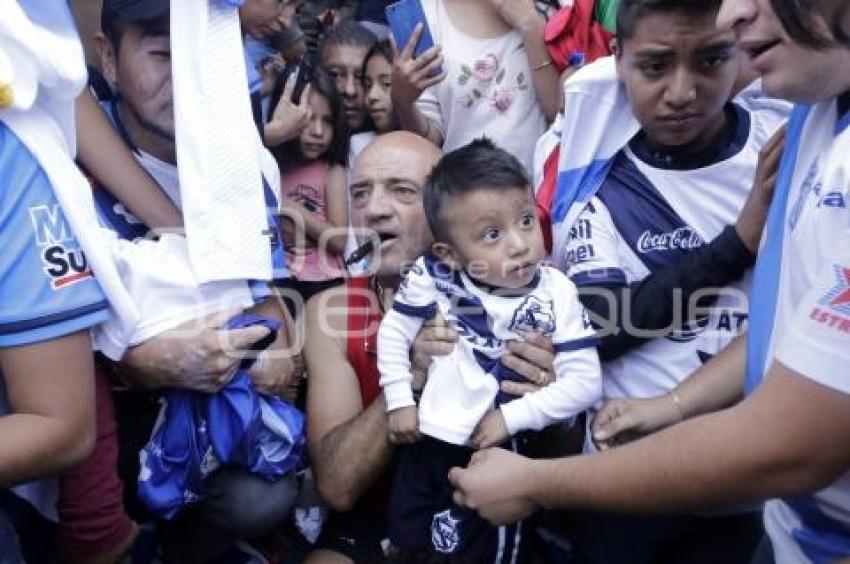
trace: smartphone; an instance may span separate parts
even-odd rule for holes
[[[421,22],[423,27],[418,43],[415,47],[414,56],[418,57],[425,51],[434,45],[434,44],[420,0],[401,0],[385,7],[385,13],[399,52],[403,50],[409,41],[417,24]]]

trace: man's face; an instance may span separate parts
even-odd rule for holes
[[[711,12],[699,16],[681,11],[667,12],[655,11],[643,15],[636,23],[633,36],[620,42],[617,58],[618,73],[626,88],[634,113],[652,143],[667,147],[697,146],[710,142],[723,126],[724,120],[723,107],[730,97],[739,66],[734,35],[729,31],[718,31],[715,26],[715,14]]]
[[[328,46],[323,52],[323,66],[334,80],[337,89],[343,97],[343,104],[349,128],[354,131],[362,127],[365,120],[365,114],[363,84],[363,65],[368,49],[362,46],[341,44]]]
[[[724,0],[716,23],[721,29],[734,30],[739,46],[749,56],[752,67],[761,75],[763,89],[767,94],[799,102],[813,102],[830,99],[850,88],[850,50],[839,46],[817,49],[796,43],[787,34],[772,7],[770,0]],[[818,29],[825,37],[832,37],[823,18],[815,16]],[[820,0],[826,10],[832,8],[831,0]]]
[[[167,18],[163,22],[163,26],[152,31],[131,24],[127,26],[121,38],[121,43],[117,53],[111,48],[104,56],[104,71],[108,79],[114,83],[120,95],[122,116],[128,129],[135,129],[134,141],[141,142],[137,137],[148,137],[159,142],[174,142],[174,120],[170,42]]]
[[[284,27],[292,25],[297,10],[305,0],[246,0],[238,10],[243,31],[256,39],[263,39],[272,37],[281,31]]]
[[[380,143],[380,139],[363,151],[356,161],[352,176],[350,189],[352,220],[353,227],[375,232],[380,240],[380,247],[372,254],[371,263],[377,266],[376,275],[382,279],[397,280],[405,266],[427,251],[433,239],[425,218],[422,199],[424,180],[436,160],[422,155],[416,148],[400,144]]]

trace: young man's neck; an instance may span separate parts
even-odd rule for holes
[[[710,126],[691,142],[684,145],[671,147],[657,142],[648,135],[644,138],[648,147],[658,152],[676,155],[684,157],[697,155],[711,148],[723,143],[727,137],[727,126],[729,122],[729,116],[727,115],[726,106],[723,108],[714,119],[710,120]]]
[[[166,163],[176,165],[176,149],[174,139],[155,131],[141,123],[136,114],[123,101],[119,101],[118,109],[122,125],[133,144],[139,149]]]

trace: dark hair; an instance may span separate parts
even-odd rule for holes
[[[391,65],[393,62],[393,54],[391,44],[387,38],[376,42],[369,50],[364,58],[363,69],[363,74],[365,75],[367,64],[372,57],[379,55],[386,59]]]
[[[469,194],[484,189],[506,190],[529,189],[530,183],[523,167],[513,155],[495,145],[487,138],[479,138],[462,147],[445,154],[429,174],[424,185],[423,202],[424,210],[429,227],[437,240],[448,241],[449,237],[441,218],[441,211],[448,198]]]
[[[770,0],[773,10],[791,39],[803,45],[817,49],[821,49],[833,46],[834,40],[821,32],[816,26],[816,1],[810,0]],[[841,29],[841,18],[839,14],[833,14],[834,23],[832,30],[836,40],[846,44],[850,41],[847,32]]]
[[[320,68],[304,66],[305,80],[298,80],[295,87],[290,101],[298,103],[307,84],[311,84],[311,92],[319,94],[326,98],[330,107],[333,133],[328,149],[322,158],[328,163],[347,166],[350,134],[341,96],[336,89],[333,79],[324,71]],[[302,161],[298,145],[299,139],[295,138],[271,150],[282,169],[291,169]],[[269,112],[269,120],[282,95],[283,86],[294,68],[290,68],[279,77],[271,98],[273,102]]]
[[[332,47],[341,45],[363,47],[369,50],[376,43],[377,39],[373,33],[362,25],[356,22],[349,20],[344,20],[326,33],[320,44],[319,53],[323,64],[328,49]]]
[[[117,55],[120,49],[120,45],[124,35],[128,28],[133,27],[139,27],[142,37],[170,36],[170,18],[168,13],[154,18],[129,22],[118,18],[110,18],[103,32],[112,45],[113,49]]]
[[[648,14],[659,12],[682,12],[692,15],[702,15],[711,12],[718,12],[723,0],[620,0],[616,21],[616,38],[621,42],[632,38],[638,22]]]

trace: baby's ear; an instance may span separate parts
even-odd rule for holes
[[[444,263],[454,270],[460,270],[461,266],[457,254],[451,244],[443,242],[436,242],[432,244],[432,253],[440,259]]]

